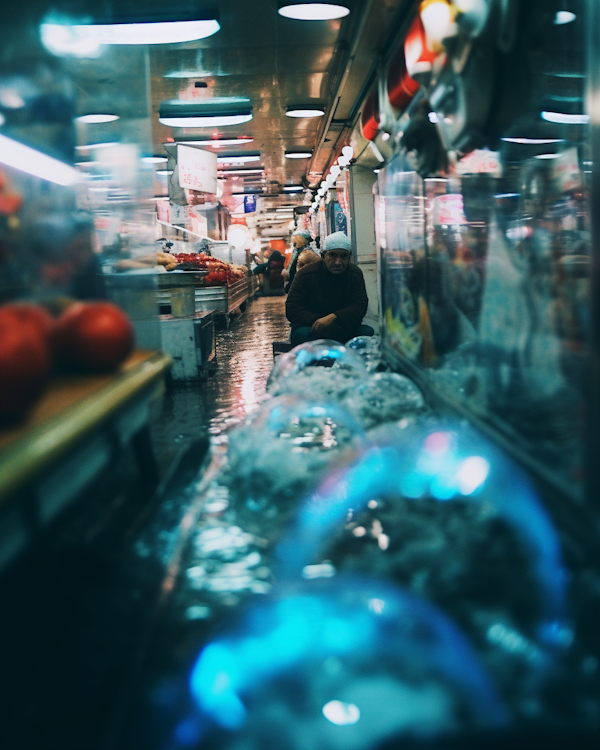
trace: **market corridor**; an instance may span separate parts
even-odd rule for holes
[[[166,393],[161,415],[153,425],[152,432],[154,446],[161,472],[167,468],[175,455],[186,443],[197,438],[204,428],[214,435],[240,422],[255,409],[264,395],[266,382],[273,364],[272,342],[289,338],[289,324],[284,316],[285,296],[260,297],[250,302],[245,312],[226,329],[218,331],[216,335],[217,372],[200,385],[171,388]]]

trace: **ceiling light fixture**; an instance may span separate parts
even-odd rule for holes
[[[77,122],[88,124],[93,124],[106,123],[118,120],[120,116],[112,114],[87,114],[75,118]]]
[[[261,174],[264,172],[264,168],[259,168],[255,169],[219,169],[219,173],[226,175],[242,175]]]
[[[172,44],[199,40],[209,37],[220,30],[220,26],[216,18],[201,20],[184,20],[153,22],[128,22],[127,18],[117,17],[118,22],[93,24],[59,23],[45,22],[40,26],[43,45],[54,54],[77,54],[77,50],[86,45],[130,45],[153,44]],[[134,20],[141,21],[139,16]]]
[[[178,71],[172,71],[163,75],[163,78],[167,78],[186,79],[204,78],[211,75],[209,72],[203,71],[182,70]]]
[[[583,114],[570,114],[546,111],[542,111],[541,116],[545,121],[561,124],[588,124],[590,119],[589,115]]]
[[[72,185],[80,181],[81,175],[76,169],[54,158],[0,134],[0,163],[26,173],[57,184],[65,186]]]
[[[339,3],[308,2],[301,0],[280,0],[278,13],[284,17],[296,20],[318,21],[325,20],[332,20],[345,17],[350,13],[350,9],[346,5]]]
[[[540,139],[520,137],[505,137],[500,140],[507,142],[519,144],[532,145],[540,145],[563,142],[565,139]]]
[[[159,108],[159,122],[170,127],[219,127],[246,123],[252,119],[252,107],[249,99],[233,97],[217,97],[212,99],[200,100],[173,100],[162,102]]]
[[[323,116],[326,112],[323,108],[315,106],[289,106],[286,110],[286,116],[297,118],[311,118]]]
[[[312,152],[308,151],[303,151],[291,152],[285,151],[285,157],[289,159],[300,159],[309,158],[312,156]]]
[[[238,154],[236,155],[225,155],[217,157],[217,164],[230,164],[251,162],[260,161],[260,154]]]
[[[304,189],[303,188],[302,186],[284,186],[284,191],[287,192],[300,192]]]
[[[576,14],[570,11],[564,11],[557,11],[554,21],[554,25],[564,25],[570,23],[576,19]]]
[[[158,175],[168,175],[173,174],[173,170],[169,170],[165,169],[166,170],[157,170],[156,173]]]
[[[78,146],[74,146],[76,151],[84,151],[96,149],[107,148],[122,145],[118,142],[100,142],[102,143],[87,144]]]
[[[250,137],[243,136],[241,137],[225,139],[221,138],[201,139],[190,138],[188,139],[178,139],[176,144],[187,145],[195,145],[203,147],[208,147],[221,148],[226,146],[241,145],[252,143],[254,139]]]
[[[141,158],[141,162],[149,164],[155,164],[164,163],[168,161],[168,157],[160,156],[147,156]]]

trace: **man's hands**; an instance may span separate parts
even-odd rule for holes
[[[336,314],[332,313],[315,321],[311,327],[311,331],[318,332],[326,328],[335,322],[337,318],[336,318]]]

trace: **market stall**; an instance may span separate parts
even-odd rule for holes
[[[5,424],[0,430],[0,569],[37,538],[43,527],[53,521],[100,472],[109,470],[116,452],[131,444],[136,455],[141,476],[147,481],[157,474],[148,428],[150,405],[159,393],[165,376],[172,362],[168,355],[154,351],[136,350],[115,373],[61,373],[54,378],[44,394],[25,418],[16,424]]]

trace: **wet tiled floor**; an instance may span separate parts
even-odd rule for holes
[[[217,331],[216,338],[217,372],[203,383],[173,387],[166,392],[162,408],[151,429],[154,447],[161,472],[165,471],[178,451],[207,431],[214,435],[241,422],[250,413],[255,410],[265,394],[266,382],[273,364],[272,343],[278,340],[286,340],[289,335],[289,324],[285,317],[285,297],[260,297],[249,303],[245,313],[231,324],[230,328]]]

